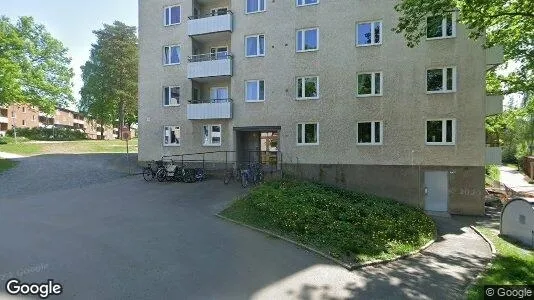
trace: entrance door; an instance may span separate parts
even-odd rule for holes
[[[214,103],[226,102],[229,97],[228,92],[228,87],[213,87],[212,89],[211,87],[210,94],[211,102]]]
[[[425,210],[429,211],[442,212],[448,212],[448,173],[441,171],[427,171],[424,178],[425,180]]]

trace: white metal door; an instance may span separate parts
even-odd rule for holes
[[[448,173],[441,171],[426,171],[425,174],[425,210],[429,211],[442,212],[448,212]]]

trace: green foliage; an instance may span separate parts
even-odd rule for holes
[[[491,266],[483,273],[477,284],[468,291],[468,299],[484,299],[484,285],[525,285],[534,283],[534,251],[529,250],[512,242],[499,237],[495,232],[488,228],[477,228],[487,237],[492,241],[496,248],[497,252],[497,256],[492,262]]]
[[[485,168],[485,172],[486,182],[487,184],[491,184],[495,182],[499,182],[500,180],[500,171],[497,165],[486,165]]]
[[[488,89],[491,93],[506,94],[518,92],[534,92],[534,48],[531,44],[534,40],[534,1],[530,0],[436,0],[432,1],[422,0],[402,0],[394,7],[400,14],[398,25],[394,30],[398,33],[403,33],[407,41],[408,46],[413,47],[417,45],[426,34],[426,16],[445,16],[453,11],[459,11],[459,22],[465,24],[470,31],[470,37],[474,39],[485,39],[485,47],[490,47],[501,44],[504,48],[505,60],[517,62],[520,66],[517,71],[505,76],[499,76],[495,73],[490,74]]]
[[[15,103],[27,103],[35,106],[45,113],[52,113],[57,106],[63,106],[73,101],[71,80],[74,74],[70,66],[70,59],[67,55],[67,50],[62,43],[52,36],[43,25],[36,24],[32,17],[22,17],[13,25],[7,17],[0,17],[0,105]]]
[[[137,122],[137,116],[138,90],[137,86],[138,78],[138,53],[136,29],[117,21],[110,25],[105,24],[103,29],[94,31],[98,41],[92,47],[89,61],[82,67],[82,79],[84,84],[80,92],[81,96],[81,101],[79,105],[80,110],[96,119],[99,124],[113,124],[117,118],[122,125],[122,119],[129,124]]]
[[[318,184],[289,180],[268,182],[251,190],[249,195],[237,201],[222,213],[226,217],[272,231],[320,249],[349,262],[357,262],[390,257],[407,253],[420,247],[432,239],[435,229],[433,221],[420,210],[392,200]]]
[[[26,138],[30,140],[45,141],[67,141],[82,140],[87,139],[87,135],[83,132],[77,130],[66,128],[19,128],[16,130],[17,138],[22,137]],[[9,130],[7,133],[8,136],[13,137],[14,135],[13,130]]]

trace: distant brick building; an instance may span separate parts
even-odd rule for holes
[[[94,121],[86,117],[81,113],[66,109],[58,108],[54,114],[50,115],[41,112],[36,108],[28,105],[20,104],[15,104],[7,107],[0,107],[0,136],[5,135],[7,131],[13,129],[13,125],[17,128],[66,128],[75,129],[86,133],[89,139],[104,139],[108,140],[117,138],[117,129],[107,125],[104,130],[104,136],[101,135],[101,126]]]

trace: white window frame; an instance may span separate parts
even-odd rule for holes
[[[169,5],[171,6],[166,6],[164,9],[164,26],[166,27],[173,26],[181,24],[182,18],[182,9],[181,5]],[[172,13],[171,15],[172,9],[172,8],[176,7],[179,7],[180,12],[179,17],[179,22],[177,23],[171,23],[172,17]],[[169,18],[167,21],[167,10],[169,10]]]
[[[203,146],[210,147],[218,147],[222,146],[222,124],[207,124],[202,126],[202,130]],[[213,134],[212,127],[214,126],[218,126],[220,130],[219,133],[220,134],[219,139],[219,143],[212,143],[212,140],[214,136]],[[205,135],[204,136],[205,128],[206,127],[208,127],[209,142],[206,142]]]
[[[320,48],[320,32],[319,27],[312,27],[310,28],[306,28],[298,29],[296,32],[296,52],[298,53],[311,52],[318,51]],[[305,36],[306,31],[310,31],[311,30],[316,30],[317,34],[317,48],[313,49],[304,49],[305,45]],[[298,38],[299,32],[302,32],[302,43],[303,49],[301,50],[298,49]]]
[[[300,77],[296,77],[296,99],[299,100],[315,100],[319,99],[320,95],[320,87],[319,76],[304,76]],[[317,96],[313,97],[306,97],[305,94],[305,79],[316,78],[317,80],[316,88],[316,92]],[[298,91],[299,89],[299,80],[302,80],[301,85],[303,93],[303,97],[299,97]]]
[[[181,87],[179,86],[164,86],[163,89],[163,106],[166,107],[176,107],[181,105]],[[171,105],[171,89],[174,88],[178,88],[180,91],[180,97],[178,100],[178,104],[174,105]],[[165,104],[165,97],[168,96],[169,98],[169,105]],[[166,95],[165,90],[166,89],[168,89],[168,93]]]
[[[180,65],[182,60],[181,57],[181,46],[179,45],[167,45],[163,47],[163,65],[166,66]],[[178,47],[179,49],[179,62],[177,63],[171,63],[171,49],[174,47]],[[169,53],[169,57],[166,57],[165,53],[165,49],[168,48],[169,48],[168,55]],[[168,58],[169,63],[166,63],[167,59]]]
[[[318,122],[308,122],[304,123],[298,123],[296,127],[296,140],[297,146],[312,146],[319,145],[320,143],[320,126]],[[306,143],[305,140],[305,125],[316,125],[317,131],[317,142],[315,143]],[[299,125],[302,125],[302,133],[301,131],[302,137],[302,141],[300,144],[298,140],[299,130]]]
[[[166,147],[180,147],[181,145],[181,126],[175,125],[165,125],[163,129],[163,146]],[[180,132],[180,136],[178,138],[178,144],[166,143],[166,141],[165,141],[167,130],[169,130],[169,135],[170,133],[171,128],[178,128]],[[170,140],[170,134],[169,136],[169,142]]]
[[[451,36],[447,36],[447,17],[442,18],[442,36],[440,37],[428,37],[428,31],[425,32],[426,41],[427,40],[436,40],[445,39],[456,38],[457,34],[457,14],[458,13],[455,12],[451,13],[452,17],[452,34]],[[425,30],[427,30],[428,24],[428,18],[432,17],[433,16],[428,16],[426,20],[426,25]]]
[[[369,97],[378,97],[383,96],[384,88],[384,77],[383,72],[379,71],[381,72],[363,72],[357,73],[356,80],[356,91],[357,97],[362,97],[360,98]],[[360,94],[359,91],[359,76],[361,75],[371,75],[371,94]],[[376,74],[380,74],[380,93],[375,93],[376,89]]]
[[[255,80],[246,80],[245,83],[245,102],[252,102],[250,103],[259,102],[265,102],[266,100],[266,87],[265,80],[259,80],[253,79]],[[258,87],[256,95],[257,100],[248,100],[247,98],[248,94],[248,83],[251,82],[256,82]],[[264,99],[260,99],[260,82],[263,81],[264,85]]]
[[[426,93],[429,94],[455,93],[457,90],[457,70],[456,66],[448,66],[444,67],[427,68],[425,72],[425,79]],[[428,83],[428,71],[430,71],[431,70],[442,70],[442,89],[437,91],[429,91],[428,88],[429,88]],[[447,90],[447,71],[448,69],[452,69],[453,80],[452,85],[452,90]]]
[[[252,34],[254,35],[249,35],[245,36],[245,57],[249,58],[260,57],[265,57],[266,47],[266,41],[265,34]],[[248,45],[247,44],[248,38],[252,38],[255,37],[256,39],[256,49],[258,54],[254,55],[248,55],[247,53],[248,49]],[[263,36],[264,45],[263,50],[264,54],[260,54],[260,36]]]
[[[357,123],[356,134],[357,145],[364,146],[376,146],[383,145],[384,135],[384,122],[382,121],[362,121]],[[362,142],[359,141],[359,128],[360,124],[364,124],[365,123],[371,123],[371,141],[370,143]],[[380,124],[380,142],[376,142],[375,140],[376,136],[376,130],[375,126],[376,122]]]
[[[248,9],[248,2],[247,0],[243,0],[245,1],[245,14],[253,14],[265,12],[267,9],[267,0],[256,0],[258,3],[258,9],[257,11],[253,11],[249,12]],[[260,2],[261,1],[265,2],[264,3],[264,10],[260,10],[259,8],[261,7]]]
[[[383,24],[382,20],[376,20],[372,21],[356,22],[356,46],[359,47],[377,46],[382,45],[383,41]],[[362,24],[371,24],[371,31],[372,35],[371,42],[370,44],[359,44],[359,25],[361,25]],[[374,43],[374,35],[375,23],[380,23],[380,39],[378,43]]]
[[[456,145],[457,122],[455,118],[444,118],[442,119],[429,119],[425,120],[425,144],[431,146],[452,146]],[[433,122],[436,121],[441,121],[442,123],[442,142],[428,142],[428,122]],[[446,126],[447,121],[451,121],[452,119],[452,142],[446,142],[446,138],[447,134],[446,130],[447,124]]]
[[[299,7],[303,7],[307,6],[318,5],[320,2],[320,0],[316,0],[316,2],[314,3],[310,3],[306,4],[305,1],[307,0],[296,0],[296,6]],[[303,4],[299,4],[299,1],[303,2],[301,3]]]

